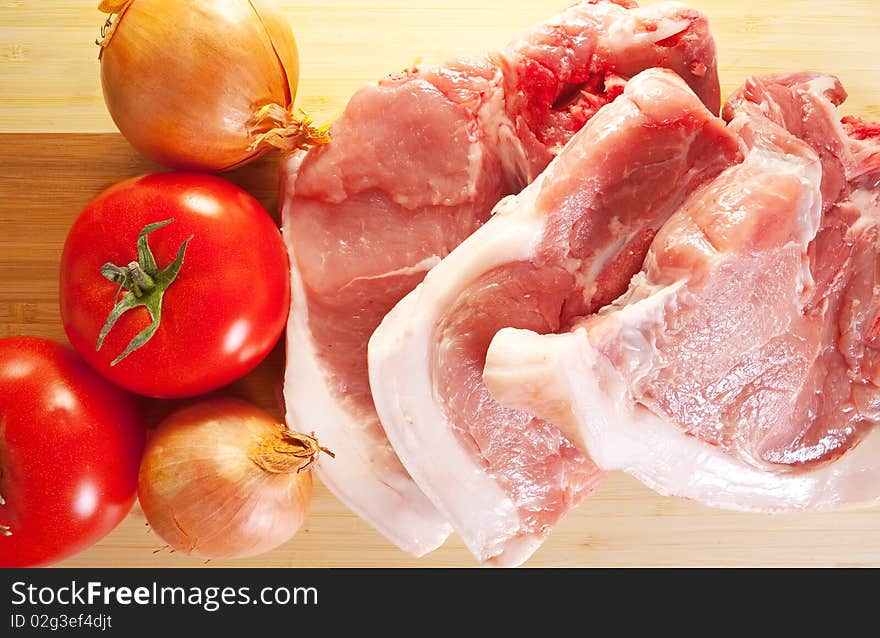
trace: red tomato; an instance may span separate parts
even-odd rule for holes
[[[289,264],[280,232],[269,215],[253,197],[233,184],[211,175],[192,173],[162,173],[131,179],[113,186],[90,202],[75,222],[65,243],[61,266],[61,311],[65,329],[72,344],[95,369],[122,387],[144,395],[167,398],[199,395],[230,383],[253,369],[270,352],[284,328],[290,301]],[[151,324],[151,315],[143,305],[123,313],[104,341],[100,350],[95,351],[100,331],[117,299],[118,285],[101,276],[102,267],[107,261],[122,268],[138,259],[137,239],[147,225],[172,219],[170,223],[151,232],[147,238],[159,270],[173,264],[183,243],[191,236],[177,278],[168,286],[161,304],[161,320],[154,336],[115,365],[111,365],[136,335]]]
[[[93,545],[114,528],[128,513],[134,500],[145,433],[132,398],[96,374],[69,348],[47,340],[25,337],[0,339],[0,493],[4,502],[0,508],[0,567],[31,566],[55,562]]]

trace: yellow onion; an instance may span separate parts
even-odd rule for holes
[[[103,0],[98,9],[111,15],[102,29],[99,54],[103,92],[109,112],[121,132],[139,152],[169,167],[194,170],[224,170],[237,167],[274,148],[289,150],[327,141],[327,129],[314,127],[307,116],[296,117],[293,108],[298,81],[298,54],[290,25],[271,0]]]
[[[311,498],[312,483],[310,467],[321,451],[332,454],[320,447],[314,437],[292,431],[255,406],[237,399],[210,399],[181,409],[165,419],[149,439],[139,472],[138,493],[141,506],[152,529],[175,550],[208,558],[237,558],[256,555],[271,550],[293,537],[304,521]]]

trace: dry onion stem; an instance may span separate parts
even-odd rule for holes
[[[173,549],[208,558],[238,558],[263,553],[289,540],[302,525],[310,502],[312,482],[310,468],[321,452],[334,456],[320,445],[314,436],[293,432],[256,407],[236,399],[213,399],[192,405],[175,413],[162,422],[148,444],[140,470],[138,492],[142,508],[152,529]]]
[[[274,148],[288,151],[328,142],[328,127],[316,127],[307,115],[294,115],[294,101],[298,80],[298,55],[290,25],[271,0],[244,0],[217,2],[210,0],[103,0],[98,9],[110,15],[99,38],[102,84],[108,109],[119,129],[135,148],[157,161],[173,168],[197,170],[225,170],[239,166]]]
[[[270,145],[284,151],[291,151],[313,145],[324,144],[329,142],[328,126],[313,127],[311,116],[304,112],[300,111],[300,119],[294,118],[288,111],[276,104],[264,105],[255,115],[256,126],[251,129],[254,140],[248,149],[257,150],[262,145]],[[256,132],[266,128],[268,124],[276,124],[263,133]]]
[[[254,464],[269,473],[301,473],[307,471],[317,458],[321,451],[335,458],[332,452],[320,446],[314,436],[291,431],[285,426],[281,426],[278,435],[260,439],[257,443],[257,448],[250,458]]]

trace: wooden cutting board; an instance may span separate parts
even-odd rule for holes
[[[102,104],[94,40],[103,19],[94,8],[98,0],[0,0],[0,337],[25,333],[64,340],[57,309],[57,266],[65,235],[74,217],[90,198],[117,180],[159,168],[135,154],[116,131]],[[770,516],[714,511],[683,500],[660,498],[625,476],[613,475],[586,503],[562,522],[528,565],[880,565],[880,510]],[[566,0],[287,0],[281,3],[290,18],[301,49],[302,71],[299,103],[322,121],[338,113],[355,87],[416,62],[433,63],[448,57],[499,47],[524,27],[568,6]],[[723,89],[726,95],[749,74],[796,69],[816,69],[838,73],[851,95],[844,110],[880,120],[880,11],[876,0],[691,0],[710,15],[719,45]],[[306,528],[289,544],[264,556],[233,563],[240,566],[387,566],[474,565],[457,537],[423,560],[415,560],[393,547],[318,485]],[[150,531],[136,507],[126,521],[100,544],[64,563],[71,566],[198,566],[205,561],[170,553]],[[250,398],[277,413],[275,397],[282,369],[281,353],[277,350],[256,372],[233,386],[228,392]],[[269,159],[228,175],[275,211],[277,161]],[[172,404],[148,404],[149,419],[156,421]]]

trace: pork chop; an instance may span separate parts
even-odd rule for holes
[[[336,459],[322,458],[316,468],[322,480],[343,502],[404,550],[420,555],[442,544],[450,527],[404,470],[379,424],[369,389],[366,352],[368,339],[387,311],[421,281],[427,271],[487,220],[495,203],[529,183],[596,111],[619,95],[627,79],[647,67],[666,66],[680,73],[713,112],[720,107],[714,43],[704,15],[679,3],[663,3],[639,10],[632,1],[584,1],[521,36],[503,51],[486,56],[453,61],[442,67],[412,69],[359,89],[331,130],[331,144],[287,159],[282,174],[283,229],[292,264],[293,304],[288,326],[288,363],[285,380],[287,419],[292,428],[316,432],[322,444],[336,452]]]
[[[654,233],[691,190],[717,174],[738,157],[737,141],[679,77],[667,70],[650,69],[629,80],[622,96],[596,114],[536,181],[518,195],[501,201],[490,220],[431,271],[422,283],[388,314],[370,341],[370,371],[374,400],[385,430],[408,471],[480,561],[510,566],[526,559],[540,544],[555,524],[590,491],[599,477],[594,465],[551,423],[521,411],[506,409],[492,400],[481,380],[487,345],[498,330],[511,325],[544,333],[564,329],[571,319],[608,303],[624,291],[631,276],[638,271]]]
[[[570,437],[604,469],[624,469],[661,493],[686,496],[713,506],[758,511],[840,507],[880,499],[880,436],[875,429],[880,417],[880,339],[880,128],[852,117],[841,123],[835,107],[846,95],[835,78],[814,73],[751,79],[724,109],[745,150],[745,158],[690,198],[657,234],[643,268],[623,297],[598,313],[578,321],[572,331],[555,336],[505,329],[493,337],[483,377],[496,400],[555,419]]]

